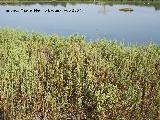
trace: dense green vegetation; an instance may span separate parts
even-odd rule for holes
[[[0,119],[5,116],[5,120],[40,120],[40,118],[44,120],[67,120],[67,118],[74,120],[153,120],[160,120],[160,47],[153,44],[146,46],[126,46],[105,40],[101,40],[94,42],[88,42],[81,36],[74,35],[66,37],[62,37],[54,35],[45,35],[34,33],[31,34],[21,31],[9,29],[0,29]]]
[[[0,0],[1,1],[46,1],[50,2],[55,1],[152,1],[150,2],[155,1],[160,1],[158,0]]]
[[[106,1],[119,2],[128,2],[126,1],[131,2],[142,2],[146,1],[149,2],[153,2],[160,1],[160,0],[0,0],[2,2],[19,2],[23,1],[28,2],[26,1],[32,2],[36,1],[37,2],[38,1],[43,2],[47,2],[45,1],[50,2],[56,2],[54,1],[59,2],[65,1],[63,2],[68,1],[69,2],[73,1],[77,1],[81,2],[79,1],[88,2],[96,2],[101,1],[108,2]]]

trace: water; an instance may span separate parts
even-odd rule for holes
[[[40,32],[49,34],[54,33],[65,36],[76,33],[81,35],[85,35],[88,40],[92,40],[105,37],[112,40],[122,41],[126,43],[137,43],[137,44],[153,42],[160,45],[160,11],[153,6],[146,5],[146,6],[135,5],[121,4],[115,4],[111,5],[107,4],[83,3],[57,3],[47,4],[49,3],[41,4],[36,3],[34,4],[20,4],[0,5],[0,27],[9,27],[16,28],[31,32]],[[40,11],[39,13],[29,12],[24,12],[20,9],[26,9],[30,10],[39,9]],[[120,11],[118,10],[122,8],[131,8],[135,11],[131,12],[127,12]],[[76,9],[74,10],[82,9],[78,12],[64,12],[65,9],[68,10]],[[60,12],[45,12],[46,9],[53,10],[63,10]],[[12,12],[10,10],[18,10],[21,12]],[[8,12],[5,11],[8,10],[11,12]]]

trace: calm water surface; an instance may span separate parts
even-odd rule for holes
[[[34,4],[26,5],[22,4],[12,5],[0,5],[0,27],[8,27],[19,28],[31,32],[53,33],[60,35],[66,36],[72,34],[77,33],[81,35],[85,35],[88,40],[96,39],[102,37],[106,37],[112,40],[124,41],[126,43],[139,43],[137,44],[153,42],[160,45],[160,11],[155,9],[154,7],[145,6],[127,5],[121,5],[123,4],[115,5],[109,5],[99,4],[89,3],[91,4],[86,3],[72,4],[71,3],[59,4],[55,4]],[[30,12],[25,13],[20,9],[27,9],[29,10],[38,9],[42,10],[38,13]],[[120,8],[128,8],[128,7],[133,9],[133,12],[127,12],[119,11]],[[79,12],[64,12],[65,8],[67,10],[76,9],[74,10],[81,9]],[[63,10],[59,13],[53,12],[44,12],[48,9],[53,10]],[[17,10],[21,11],[17,13],[13,12],[6,12],[6,10]]]

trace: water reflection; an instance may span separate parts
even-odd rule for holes
[[[103,5],[103,6],[107,5],[111,6],[119,4],[128,5],[144,6],[153,7],[156,9],[154,10],[160,10],[160,2],[154,1],[147,1],[149,2],[143,1],[134,1],[130,2],[132,1],[129,2],[125,1],[127,2],[123,1],[124,2],[119,1],[101,2],[92,1],[94,2],[82,2],[84,1],[80,2],[55,2],[57,1],[53,2],[55,1],[51,2],[46,2],[48,1],[44,2],[30,2],[32,1],[28,2],[14,2],[12,3],[8,2],[10,3],[3,1],[2,2],[1,0],[0,5],[5,5],[3,6],[8,5],[16,5],[14,6],[21,5],[32,5],[34,4],[47,5],[59,6],[66,7],[68,3],[69,4],[74,6],[78,4],[78,5],[83,4],[92,4],[90,3],[97,5]]]
[[[104,5],[100,5],[99,13],[103,14],[104,15],[108,14],[106,13],[109,12],[109,6]]]

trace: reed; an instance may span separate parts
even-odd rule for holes
[[[0,29],[0,119],[3,118],[6,120],[68,120],[66,119],[79,120],[124,120],[156,120],[160,119],[160,47],[157,45],[151,44],[147,46],[144,45],[140,46],[125,46],[122,44],[105,40],[101,40],[94,42],[87,42],[83,36],[72,35],[67,37],[63,37],[55,35],[44,35],[36,33],[32,33],[30,34],[22,31],[11,29]]]

